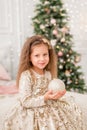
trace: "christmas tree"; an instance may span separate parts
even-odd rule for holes
[[[71,34],[70,35],[70,30],[68,24],[69,18],[66,11],[63,6],[63,2],[60,0],[40,0],[40,1],[36,6],[35,13],[36,13],[34,17],[32,19],[34,28],[34,32],[35,34],[39,34],[43,35],[48,38],[51,42],[51,43],[54,47],[55,48],[58,59],[58,78],[62,79],[64,82],[66,86],[66,89],[70,91],[75,91],[83,93],[84,92],[87,90],[85,86],[85,82],[83,77],[83,73],[81,71],[81,66],[76,64],[80,61],[80,54],[74,51],[73,46],[72,38],[73,38]]]

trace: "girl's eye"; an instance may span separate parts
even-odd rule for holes
[[[39,55],[35,55],[35,57],[39,57]]]
[[[49,54],[47,53],[45,54],[43,55],[46,56]]]

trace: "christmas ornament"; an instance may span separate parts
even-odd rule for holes
[[[48,5],[50,3],[47,1],[45,1],[44,5]]]
[[[68,27],[64,27],[60,30],[64,33],[68,33],[68,29],[69,31]]]
[[[70,72],[71,71],[67,70],[66,69],[65,74],[68,78],[70,76]]]
[[[66,60],[69,62],[70,62],[70,59]]]
[[[48,90],[52,90],[54,92],[61,91],[65,90],[65,85],[63,81],[59,79],[58,79],[54,78],[56,79],[51,80],[48,86]]]
[[[41,30],[45,29],[45,26],[44,25],[40,25],[40,29],[43,29]]]
[[[62,63],[64,63],[64,60],[61,58],[58,60]]]
[[[58,54],[59,57],[63,56],[63,55],[62,51],[59,51]]]
[[[49,12],[51,11],[47,8],[44,9],[47,14],[51,13]]]
[[[51,24],[54,24],[52,25],[56,24],[56,20],[55,19],[51,19]]]
[[[65,42],[65,38],[63,37],[61,40],[61,42]]]
[[[65,55],[68,57],[69,57],[69,54]]]
[[[56,35],[58,34],[58,32],[55,28],[55,30],[53,30],[53,34]]]
[[[76,55],[75,60],[76,63],[80,62],[81,58],[81,56],[77,56]]]
[[[51,45],[54,46],[56,45],[56,39],[52,39],[51,41]]]
[[[59,49],[60,48],[57,44],[56,48]]]
[[[59,65],[59,69],[63,69],[63,66],[61,65]]]
[[[72,83],[71,82],[73,81],[69,80],[67,82],[68,85]]]

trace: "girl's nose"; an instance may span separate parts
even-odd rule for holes
[[[41,55],[40,60],[44,60],[44,56],[42,56]]]

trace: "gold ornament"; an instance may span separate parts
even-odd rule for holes
[[[57,44],[56,48],[59,49],[59,46]]]
[[[75,57],[75,61],[76,63],[80,62],[81,58],[80,54],[79,56],[77,56]]]
[[[63,37],[61,40],[61,42],[65,42],[65,38]]]
[[[70,72],[71,71],[67,70],[66,69],[65,74],[68,78],[70,76]]]
[[[44,9],[47,14],[51,13],[49,12],[51,11],[47,8]]]
[[[60,30],[64,33],[68,33],[69,29],[69,28],[65,26],[66,27],[64,27]]]

